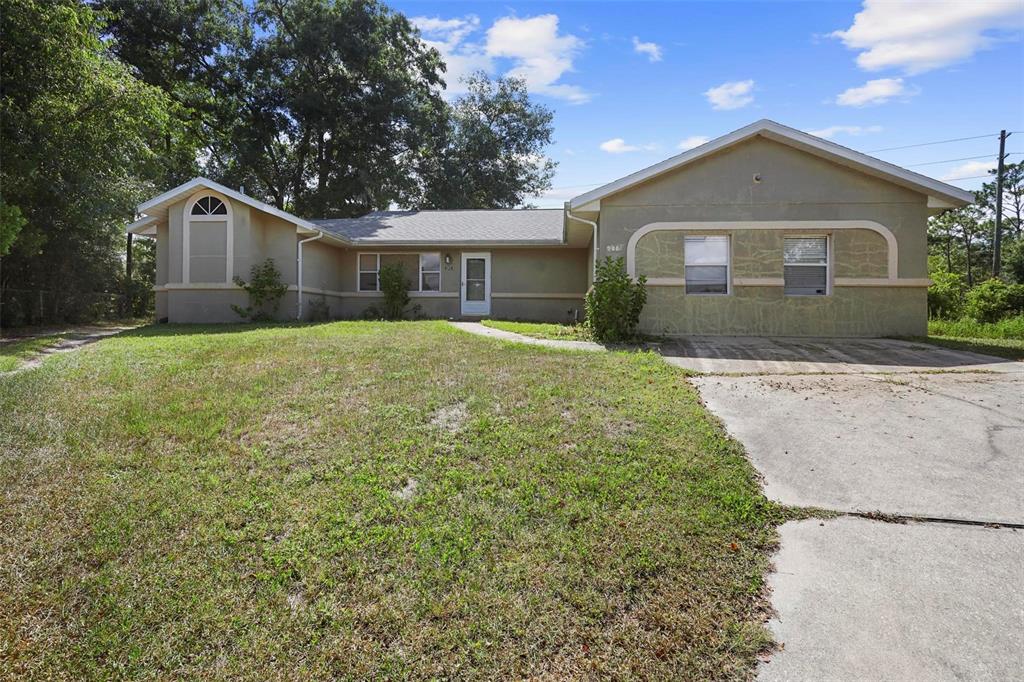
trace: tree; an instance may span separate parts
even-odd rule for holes
[[[985,216],[981,208],[977,203],[948,212],[953,234],[963,245],[965,253],[966,280],[968,287],[972,287],[975,279],[974,261],[977,254],[972,251],[976,244],[986,236],[988,232],[983,221]]]
[[[1003,197],[1003,207],[1004,227],[1012,238],[1020,238],[1024,232],[1024,161],[1016,164],[1008,164],[1004,166]],[[978,203],[988,212],[994,216],[996,204],[996,198],[997,182],[984,183],[978,195]],[[994,174],[994,170],[989,173]]]
[[[44,316],[56,320],[85,314],[93,293],[117,283],[122,269],[123,225],[133,215],[134,205],[154,189],[146,179],[158,175],[159,159],[155,144],[167,135],[169,102],[161,90],[139,81],[123,64],[111,57],[100,37],[102,25],[95,10],[73,1],[0,0],[4,39],[0,51],[0,136],[4,156],[0,171],[5,203],[18,208],[26,220],[4,262],[4,283],[15,281],[21,289],[54,291]]]
[[[544,155],[544,148],[551,143],[553,114],[551,110],[531,102],[524,81],[516,78],[500,78],[492,81],[481,71],[466,79],[468,93],[455,101],[450,108],[444,132],[421,167],[422,191],[416,206],[422,208],[512,208],[523,204],[526,197],[538,195],[549,188],[556,164]]]
[[[236,53],[224,62],[226,85],[216,96],[225,102],[219,126],[226,132],[222,148],[214,149],[209,166],[211,174],[234,186],[244,184],[248,192],[301,214],[320,217],[347,217],[406,201],[415,191],[415,160],[436,134],[443,105],[440,95],[443,66],[439,53],[423,44],[408,19],[373,0],[259,0],[253,13],[257,36],[251,43],[237,46]]]

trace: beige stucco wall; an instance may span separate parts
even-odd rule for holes
[[[713,232],[729,234],[733,290],[728,296],[686,296],[682,286],[651,285],[641,325],[644,332],[659,334],[755,334],[871,336],[926,333],[926,289],[919,284],[927,277],[927,196],[763,138],[757,138],[684,168],[601,200],[599,244],[601,256],[626,256],[631,235],[650,223],[721,222]],[[887,279],[889,248],[883,235],[868,229],[840,229],[838,222],[855,220],[876,222],[896,236],[897,274],[901,280],[918,280],[918,286],[834,286],[829,297],[785,297],[781,286],[734,286],[737,279],[780,279],[783,274],[782,237],[803,232],[795,221],[817,221],[813,233],[830,235],[832,265],[830,278]],[[635,242],[636,274],[665,280],[683,279],[683,237],[696,231],[669,230],[646,233]],[[730,229],[729,222],[794,221],[793,229]]]
[[[837,288],[832,295],[824,297],[784,297],[782,287],[737,287],[730,296],[683,296],[680,287],[651,287],[648,291],[648,302],[642,314],[641,325],[647,333],[670,336],[691,335],[752,335],[861,337],[866,336],[913,336],[926,334],[927,322],[920,314],[920,309],[926,306],[926,288],[869,287]]]

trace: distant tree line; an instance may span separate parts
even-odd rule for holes
[[[201,174],[284,209],[309,217],[349,217],[394,205],[412,208],[504,208],[518,206],[549,188],[555,164],[543,154],[552,137],[552,111],[531,101],[523,80],[473,75],[466,84],[467,94],[452,101],[444,97],[446,67],[439,53],[425,44],[407,18],[375,0],[95,0],[0,0],[3,38],[0,55],[0,292],[4,304],[0,324],[70,320],[129,312],[119,294],[147,289],[154,270],[151,244],[138,245],[134,282],[124,282],[124,227],[140,200]]]
[[[977,192],[975,203],[963,208],[948,211],[930,219],[928,230],[929,256],[929,274],[934,282],[929,291],[930,312],[934,316],[952,318],[967,315],[983,321],[994,321],[1002,317],[1024,314],[1024,163],[1006,165],[1004,169],[1001,238],[1001,267],[997,277],[993,272],[993,250],[994,246],[997,184],[994,177]]]

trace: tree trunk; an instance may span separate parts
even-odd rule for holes
[[[969,287],[973,286],[973,281],[971,257],[971,240],[965,236],[966,263],[967,285]]]

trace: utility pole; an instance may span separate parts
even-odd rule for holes
[[[1008,135],[1006,130],[1001,130],[1000,137],[999,152],[997,170],[995,221],[995,227],[993,245],[992,277],[998,277],[1001,269],[1001,234],[1003,190],[1005,149],[1005,142]]]

